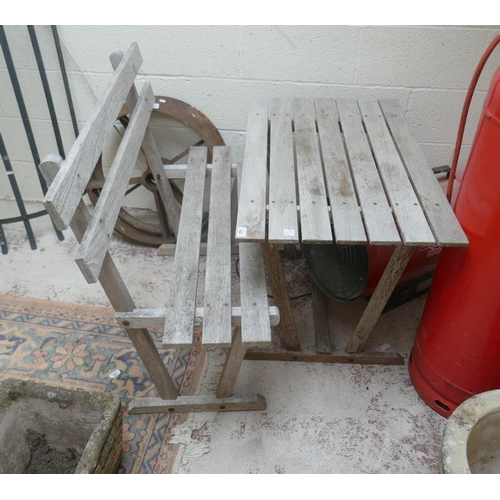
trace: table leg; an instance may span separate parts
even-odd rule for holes
[[[358,353],[362,349],[395,287],[413,253],[415,247],[411,247],[402,245],[396,247],[386,268],[365,310],[346,348],[346,352],[351,353]]]
[[[262,249],[274,298],[275,303],[280,312],[280,322],[276,327],[281,340],[282,347],[290,351],[300,351],[301,347],[298,338],[290,302],[278,247],[275,244],[261,243]]]
[[[332,351],[332,345],[330,336],[326,303],[326,298],[322,291],[318,287],[315,282],[311,279],[312,298],[313,320],[316,344],[316,352],[320,354],[330,354]]]

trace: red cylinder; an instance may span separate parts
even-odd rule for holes
[[[467,165],[454,206],[455,212],[469,240],[469,246],[465,248],[445,248],[442,252],[416,336],[409,363],[409,371],[412,382],[418,394],[429,406],[446,418],[464,401],[475,394],[500,388],[500,144],[500,67],[493,77],[476,133]]]

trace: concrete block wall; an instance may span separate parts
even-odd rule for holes
[[[63,26],[58,26],[77,116],[81,126],[110,78],[109,54],[117,48],[125,51],[132,42],[138,42],[144,58],[139,79],[149,78],[156,94],[174,97],[193,105],[209,117],[232,148],[234,162],[242,159],[248,105],[252,96],[315,97],[397,98],[407,114],[408,120],[432,167],[451,163],[460,114],[470,79],[483,52],[499,30],[499,26]],[[26,26],[7,26],[6,30],[41,157],[57,151],[46,104]],[[30,151],[4,61],[0,54],[0,127],[24,197],[31,200],[43,199]],[[46,65],[66,150],[70,148],[74,138],[50,27],[37,25],[36,30]],[[500,64],[500,46],[492,56],[479,82],[469,117],[460,165],[465,163],[475,131],[482,104],[493,72]],[[191,141],[176,123],[157,119],[155,129],[161,150],[173,155]],[[6,176],[0,167],[0,197],[12,197]],[[127,201],[132,206],[152,206],[137,193]],[[189,142],[181,146],[183,138]]]

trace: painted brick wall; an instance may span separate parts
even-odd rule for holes
[[[220,130],[227,144],[232,145],[234,162],[242,158],[248,103],[253,96],[318,97],[397,98],[407,113],[407,118],[432,166],[450,164],[461,110],[470,79],[484,50],[499,31],[500,26],[193,26],[58,26],[78,120],[82,125],[109,79],[112,72],[108,57],[114,49],[126,50],[132,41],[138,42],[145,60],[139,74],[151,81],[156,95],[167,95],[186,101],[207,115]],[[40,156],[57,151],[46,104],[27,30],[25,26],[7,26],[6,31],[26,102]],[[0,54],[0,127],[24,197],[37,200],[43,198],[3,57]],[[74,138],[50,27],[37,25],[36,30],[43,54],[67,153]],[[500,64],[500,47],[490,60],[479,83],[469,118],[461,162],[465,162],[492,73]],[[187,138],[174,122],[155,121],[157,137],[165,156],[174,154]],[[5,172],[0,167],[0,197],[12,197]],[[144,201],[137,192],[128,202],[132,206],[149,206],[150,201]],[[113,142],[118,143],[118,132]]]

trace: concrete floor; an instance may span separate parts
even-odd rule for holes
[[[177,473],[195,474],[206,473],[408,473],[433,474],[438,472],[438,457],[445,420],[419,399],[409,379],[407,366],[355,365],[244,361],[236,389],[237,394],[257,392],[267,397],[266,411],[193,414],[191,419],[178,429],[173,440],[183,445],[175,467]],[[99,284],[88,285],[73,260],[76,252],[75,240],[70,230],[64,232],[66,240],[59,242],[47,216],[31,221],[39,249],[31,251],[23,226],[19,223],[4,226],[10,253],[0,256],[0,294],[106,307],[110,305]],[[138,307],[162,307],[169,289],[173,257],[156,257],[156,249],[136,245],[114,236],[110,250]],[[388,347],[402,354],[407,361],[425,301],[425,296],[382,315],[365,349],[382,350]],[[349,304],[329,303],[330,325],[336,347],[342,350],[366,303],[362,301]],[[223,350],[213,349],[208,352],[205,373],[198,390],[199,394],[212,392],[226,354]],[[294,313],[303,344],[310,345],[312,317],[309,297],[294,300]],[[287,261],[286,270],[291,296],[309,291],[309,277],[301,261]],[[0,218],[18,215],[15,203],[0,201]],[[28,205],[28,212],[40,211],[41,205]]]

